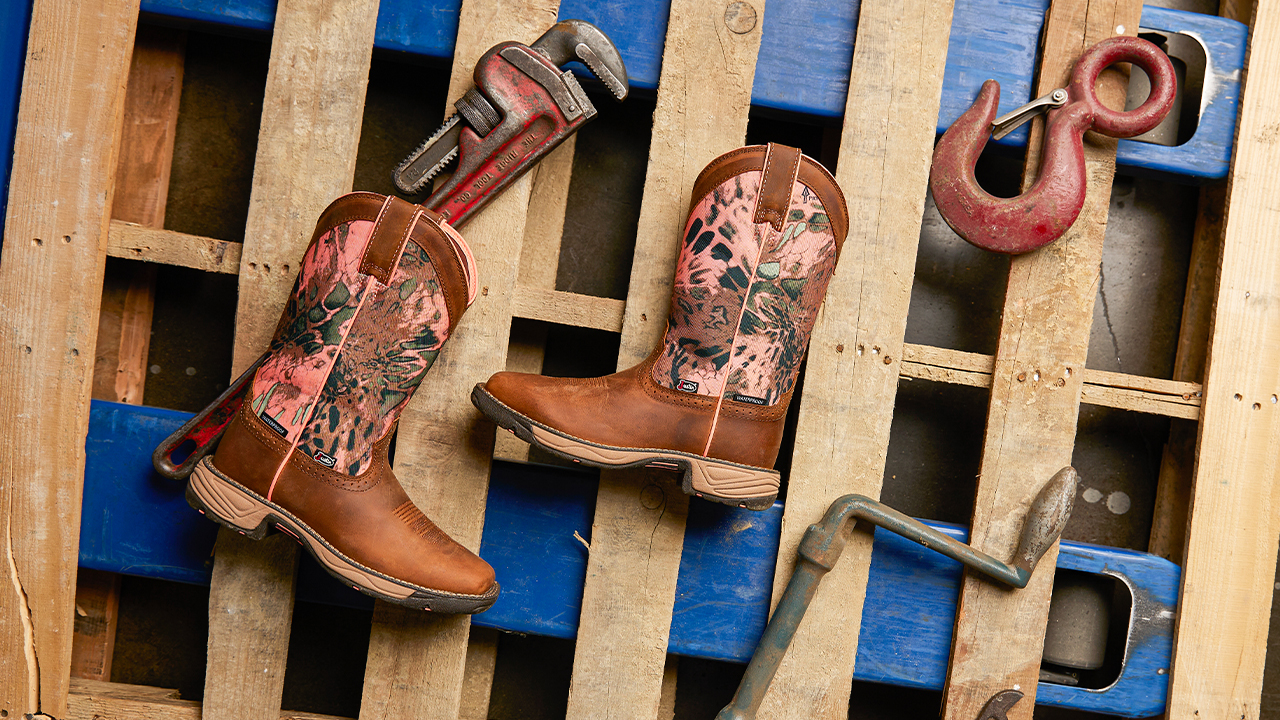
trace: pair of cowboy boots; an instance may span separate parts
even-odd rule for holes
[[[476,613],[491,606],[500,591],[491,566],[447,536],[411,502],[390,469],[387,452],[398,418],[478,288],[474,263],[464,240],[434,213],[396,198],[357,192],[338,199],[322,214],[274,338],[214,456],[201,459],[188,484],[188,498],[195,508],[251,537],[261,538],[271,526],[298,539],[329,572],[366,594],[406,606],[448,613]],[[558,455],[601,467],[648,465],[683,470],[686,493],[753,509],[768,508],[778,492],[779,476],[774,469],[785,417],[809,337],[848,227],[843,194],[825,169],[793,148],[773,144],[736,150],[713,161],[697,179],[682,242],[666,335],[650,357],[634,368],[603,378],[580,380],[501,372],[474,388],[472,402],[499,425]]]

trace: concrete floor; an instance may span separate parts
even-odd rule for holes
[[[1185,284],[1197,189],[1121,176],[1116,180],[1088,361],[1089,367],[1169,378]],[[233,241],[242,240],[268,51],[265,39],[191,33],[166,227]],[[626,294],[654,100],[638,92],[622,106],[596,95],[601,116],[579,134],[557,286],[561,289],[621,299]],[[984,390],[913,380],[900,385],[891,435],[883,500],[918,517],[966,523],[971,513],[987,400]],[[1155,480],[1170,421],[1146,415],[1085,406],[1082,410],[1074,462],[1100,501],[1079,503],[1065,535],[1072,539],[1143,550],[1149,535]],[[169,268],[160,273],[146,404],[196,411],[221,390],[229,377],[236,279]],[[921,235],[906,341],[992,354],[995,350],[1008,260],[975,249],[953,236],[929,203]],[[202,696],[207,590],[142,579],[125,579],[113,680],[180,688],[184,697]],[[375,53],[354,188],[390,192],[389,170],[441,121],[448,70],[441,65],[405,64],[406,58]],[[354,717],[358,712],[370,613],[301,603],[295,613],[284,707]],[[570,641],[503,635],[489,716],[495,720],[563,717],[573,653]],[[742,666],[685,658],[680,663],[676,718],[709,718],[728,700],[741,675]],[[551,326],[545,371],[556,375],[594,375],[612,371],[618,340],[613,334]],[[930,717],[937,713],[941,694],[856,683],[850,719]],[[792,144],[831,163],[839,131],[820,124],[762,115],[751,117],[747,142],[772,140]],[[1016,157],[984,158],[982,174],[992,190],[1018,176]],[[1099,716],[1043,709],[1036,717],[1068,719]],[[1269,673],[1266,698],[1272,698],[1280,682]]]

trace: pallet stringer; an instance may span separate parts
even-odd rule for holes
[[[618,368],[627,369],[645,358],[659,341],[665,325],[680,237],[697,173],[715,157],[744,144],[765,2],[753,2],[757,18],[749,24],[731,16],[722,4],[672,0],[668,23],[633,264],[622,328]],[[658,716],[665,688],[671,693],[673,672],[667,672],[667,647],[689,500],[679,487],[679,477],[661,470],[601,471],[567,711],[569,720],[593,720],[604,717],[652,720]],[[694,92],[708,76],[717,79],[715,92]]]
[[[1115,164],[1115,140],[1098,136],[1087,138],[1084,147],[1088,195],[1076,223],[1055,243],[1012,259],[995,364],[970,543],[997,558],[1011,557],[1030,501],[1055,472],[1072,462],[1087,353]],[[1012,720],[1029,720],[1033,713],[1057,552],[1057,543],[1040,561],[1026,589],[1009,590],[973,573],[966,573],[958,609],[943,709],[943,720],[972,720],[993,694],[1008,688],[1019,688],[1026,697],[1007,713]],[[1053,0],[1047,17],[1036,96],[1064,87],[1078,57],[1085,49],[1115,34],[1136,34],[1142,4],[1135,0]],[[1123,104],[1126,80],[1114,69],[1104,72],[1098,82],[1098,96],[1113,107]],[[1023,183],[1024,191],[1036,177],[1044,124],[1038,120],[1032,131]]]
[[[232,378],[239,375],[267,346],[298,271],[298,262],[313,234],[315,219],[334,198],[351,190],[378,8],[378,0],[344,0],[340,11],[328,0],[280,0],[277,8],[241,264]],[[294,596],[294,579],[298,549],[283,533],[255,543],[223,528],[217,541],[210,597],[208,656],[203,707],[204,716],[275,720],[279,716]]]
[[[849,233],[810,344],[774,587],[774,604],[791,576],[801,535],[837,497],[854,492],[876,498],[880,493],[899,376],[904,360],[904,339],[916,256],[951,23],[952,3],[927,0],[867,0],[861,5],[836,177],[847,196],[850,218]],[[814,598],[761,709],[767,717],[842,719],[846,717],[871,553],[871,535],[858,531]]]
[[[516,284],[533,179],[527,175],[509,186],[464,228],[464,235],[473,252],[480,272],[478,296],[437,359],[426,382],[431,390],[417,393],[401,415],[394,466],[407,492],[446,533],[473,551],[479,551],[495,429],[470,403],[469,396],[473,384],[504,368],[510,335],[513,290]],[[466,671],[470,616],[434,617],[379,602],[375,608],[361,709],[362,717],[404,716],[453,720],[459,717]],[[450,104],[472,86],[472,70],[481,55],[500,41],[532,42],[557,20],[558,0],[505,0],[501,2],[463,1],[448,96]],[[479,663],[470,672],[488,673],[490,653],[473,653]]]

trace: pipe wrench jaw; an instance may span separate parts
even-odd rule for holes
[[[472,127],[462,127],[457,139],[459,162],[454,176],[422,204],[456,226],[462,224],[476,211],[597,113],[571,73],[561,71],[546,58],[518,43],[506,42],[495,46],[478,60],[474,77],[479,92],[469,93],[471,103],[478,104],[476,95],[491,107],[499,121],[482,134]]]
[[[446,120],[442,127],[399,165],[392,174],[396,186],[407,195],[417,193],[456,157],[461,157],[453,180],[430,197],[426,204],[430,209],[443,210],[456,226],[500,190],[597,113],[573,73],[559,66],[572,61],[582,62],[621,101],[629,92],[625,66],[616,48],[598,28],[584,21],[567,20],[557,23],[530,46],[514,42],[498,43],[480,58],[473,73],[475,86],[454,104],[459,112]],[[525,131],[540,114],[552,118],[552,129],[543,136],[535,131],[532,143]],[[444,193],[446,188],[459,197],[452,201]],[[468,129],[475,138],[462,142]],[[533,154],[523,156],[522,147]],[[547,112],[548,105],[554,106],[555,112]],[[520,145],[510,145],[518,136]]]

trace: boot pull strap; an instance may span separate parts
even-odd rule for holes
[[[374,228],[361,261],[359,271],[364,274],[371,275],[383,285],[387,284],[422,210],[418,205],[412,204],[391,196],[387,196],[374,223]]]
[[[791,203],[792,191],[798,176],[801,158],[801,153],[798,149],[770,142],[766,149],[760,189],[753,221],[757,223],[769,222],[776,232],[781,232]]]

